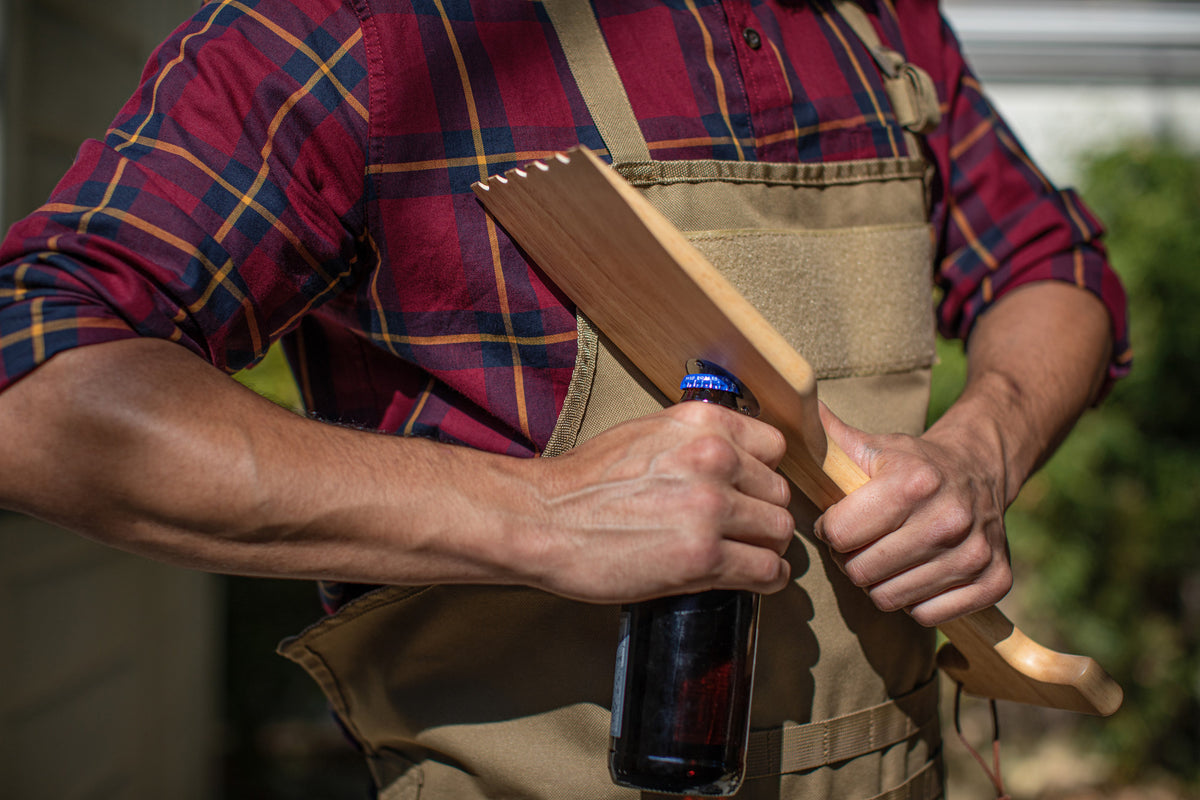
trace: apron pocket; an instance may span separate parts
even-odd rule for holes
[[[808,361],[819,379],[894,373],[931,366],[934,354],[934,313],[931,270],[933,245],[927,224],[912,224],[829,230],[731,230],[686,234],[691,241]]]

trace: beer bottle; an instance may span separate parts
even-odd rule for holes
[[[724,797],[737,791],[743,776],[755,658],[759,595],[748,591],[712,590],[695,594],[667,597],[622,606],[612,709],[609,771],[615,784],[653,792]],[[739,385],[725,374],[690,374],[681,382],[682,401],[702,401],[738,409]]]

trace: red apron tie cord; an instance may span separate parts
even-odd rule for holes
[[[970,754],[974,758],[995,788],[997,800],[1011,800],[1010,795],[1005,791],[1000,762],[1000,736],[998,714],[995,699],[989,699],[989,703],[992,722],[992,740],[993,764],[990,769],[983,757],[968,741],[962,731],[960,720],[960,707],[963,687],[960,682],[957,686],[954,705],[954,724],[956,733],[959,739]]]

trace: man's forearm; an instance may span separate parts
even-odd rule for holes
[[[783,451],[782,435],[762,423],[721,409],[677,407],[616,429],[557,459],[516,459],[433,442],[343,428],[298,416],[265,401],[174,343],[140,339],[84,347],[59,354],[0,395],[0,506],[38,515],[116,547],[184,566],[231,573],[394,584],[457,583],[526,584],[583,600],[614,602],[709,588],[779,589],[787,581],[786,562],[780,557],[792,536],[786,482],[772,471]]]
[[[455,517],[457,541],[481,529],[470,518],[471,504],[455,494],[455,484],[431,479],[465,467],[457,462],[468,457],[481,494],[494,482],[496,495],[519,505],[523,484],[504,470],[512,461],[415,440],[373,434],[307,420],[266,402],[177,345],[155,340],[130,340],[64,352],[0,395],[0,430],[7,441],[0,462],[2,504],[44,517],[91,537],[144,555],[198,568],[246,574],[374,580],[435,579],[446,576],[499,580],[482,565],[488,541],[465,542],[453,564],[426,537],[449,543],[445,529]]]
[[[1050,456],[1083,411],[1094,402],[1103,383],[1111,352],[1110,320],[1104,306],[1093,294],[1064,283],[1047,282],[1028,285],[1003,298],[978,321],[969,343],[967,382],[959,399],[926,434],[927,439],[992,450],[979,453],[1004,466],[1004,504],[1012,503],[1025,480]]]

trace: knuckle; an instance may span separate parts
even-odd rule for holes
[[[836,518],[830,519],[827,513],[821,524],[821,535],[832,550],[839,553],[846,553],[853,550],[848,541],[848,534],[844,526],[840,525]]]
[[[924,531],[924,544],[929,550],[944,551],[964,546],[969,540],[969,536],[974,528],[975,520],[969,509],[957,504],[950,504],[938,510],[936,517]]]
[[[964,505],[956,503],[946,508],[941,516],[943,528],[951,535],[963,535],[970,532],[975,527],[975,518],[970,508]]]
[[[789,511],[784,508],[778,508],[775,513],[775,517],[772,538],[776,540],[785,549],[792,541],[795,535],[796,524],[794,519]]]
[[[904,608],[904,604],[900,602],[898,597],[892,592],[882,587],[869,590],[868,594],[871,600],[880,611],[887,613],[898,611]]]
[[[700,483],[693,487],[688,499],[688,505],[704,526],[712,526],[722,520],[726,519],[731,513],[732,500],[727,493],[718,485],[709,483]]]
[[[944,621],[935,611],[925,606],[917,606],[909,611],[909,616],[919,624],[925,627],[934,627]]]
[[[769,439],[768,456],[772,465],[777,465],[782,461],[787,449],[787,439],[781,431],[774,427],[766,426]]]
[[[779,583],[781,572],[779,558],[770,553],[764,553],[762,558],[757,559],[750,573],[750,578],[757,586],[776,588]]]
[[[706,435],[698,438],[689,445],[686,456],[692,468],[700,474],[725,476],[731,474],[736,468],[739,462],[738,455],[731,443],[717,435]]]
[[[717,538],[703,535],[685,536],[678,551],[678,557],[686,572],[692,576],[709,576],[717,572],[722,562],[720,542]]]
[[[961,548],[961,566],[965,573],[974,577],[982,576],[993,564],[995,560],[993,552],[989,544],[983,536],[968,538]]]
[[[1001,561],[996,565],[991,574],[988,588],[990,596],[989,603],[997,602],[1009,593],[1013,586],[1013,575],[1011,567],[1006,561]]]
[[[856,586],[863,588],[867,587],[872,583],[865,567],[862,563],[860,559],[850,559],[844,563],[842,568],[848,579]]]
[[[769,502],[785,510],[789,505],[791,501],[791,488],[789,482],[776,472],[772,477],[773,483],[773,499]],[[790,529],[793,522],[790,512],[785,515]]]
[[[918,463],[907,471],[903,484],[903,492],[910,501],[926,500],[938,492],[943,484],[944,478],[940,470],[928,463]]]
[[[699,402],[683,402],[673,406],[667,411],[680,421],[693,426],[707,427],[720,423],[721,416],[725,409],[713,403]]]

